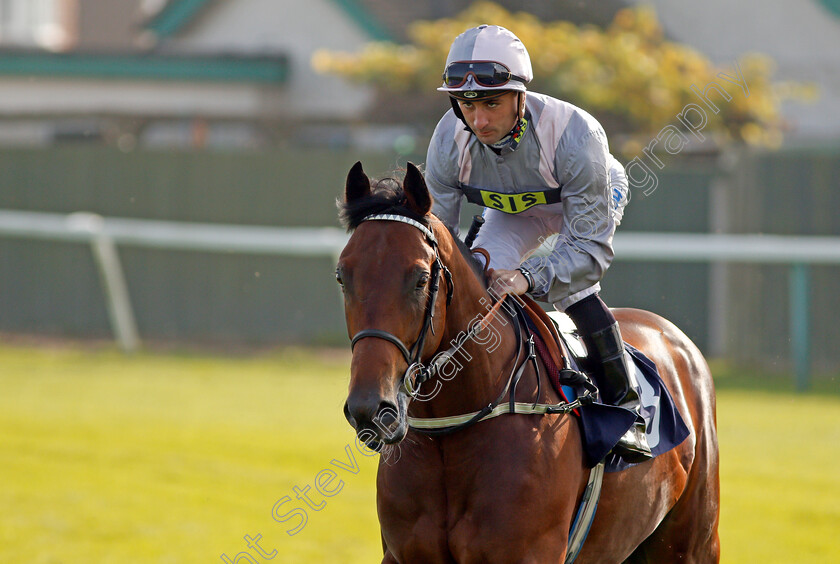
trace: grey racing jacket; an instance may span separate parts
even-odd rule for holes
[[[536,284],[533,293],[534,298],[561,305],[561,309],[598,290],[600,281],[615,255],[612,246],[614,232],[630,196],[623,166],[610,154],[605,132],[595,118],[576,106],[545,95],[529,92],[526,97],[526,128],[518,143],[506,146],[498,153],[478,140],[451,109],[444,115],[434,131],[427,154],[425,178],[434,200],[433,213],[458,233],[460,210],[463,198],[485,207],[485,217],[489,219],[493,214],[512,214],[551,225],[556,235],[549,255],[529,258],[521,264],[534,275]],[[545,240],[540,236],[517,261],[525,258]],[[494,232],[480,235],[496,237],[517,237],[516,233]]]

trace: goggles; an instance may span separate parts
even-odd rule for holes
[[[515,75],[503,64],[490,61],[468,61],[464,62],[452,62],[443,73],[444,86],[450,88],[457,88],[465,84],[471,74],[477,84],[484,87],[493,88],[503,86],[513,79],[526,84],[524,79]]]

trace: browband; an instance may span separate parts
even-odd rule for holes
[[[363,221],[375,220],[390,221],[395,221],[405,223],[414,226],[422,232],[433,245],[437,246],[438,243],[432,231],[428,227],[417,221],[402,215],[392,214],[373,214],[375,215],[370,215],[364,218]]]

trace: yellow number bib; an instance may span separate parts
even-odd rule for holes
[[[484,206],[502,211],[506,213],[516,214],[526,210],[536,205],[547,203],[545,192],[528,192],[513,194],[505,194],[484,190],[480,190],[481,198]]]

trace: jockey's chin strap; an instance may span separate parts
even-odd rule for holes
[[[410,349],[405,344],[400,338],[389,332],[377,329],[364,329],[355,334],[351,341],[351,350],[360,339],[367,338],[379,338],[392,343],[400,350],[408,365],[407,369],[403,377],[403,387],[412,398],[416,396],[420,385],[431,377],[432,373],[422,364],[421,359],[426,337],[430,330],[434,336],[434,315],[437,298],[439,292],[441,274],[445,275],[447,286],[447,293],[446,302],[447,306],[451,303],[454,292],[454,287],[451,272],[441,261],[438,250],[438,242],[434,234],[428,227],[413,219],[401,215],[391,214],[375,214],[366,217],[363,221],[395,221],[410,225],[418,229],[422,232],[433,249],[435,257],[432,265],[429,286],[429,296],[426,307],[423,323],[418,337]]]

